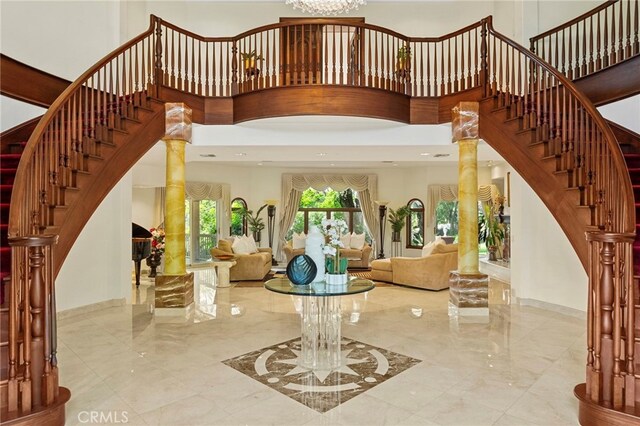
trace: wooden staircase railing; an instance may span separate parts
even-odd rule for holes
[[[610,0],[568,22],[551,29],[530,39],[530,49],[565,75],[572,80],[584,77],[624,61],[640,53],[639,28],[639,9],[638,0]]]
[[[414,96],[442,96],[479,86],[479,52],[481,23],[477,22],[445,36],[434,38],[409,37],[378,26],[336,18],[309,18],[311,19],[288,20],[254,29],[233,37],[206,38],[200,36],[166,22],[162,22],[161,29],[163,84],[168,87],[196,95],[211,97],[227,97],[258,90],[289,86],[314,85],[333,85],[374,88]]]
[[[100,61],[66,89],[39,122],[24,151],[16,175],[9,218],[9,235],[14,243],[11,297],[12,336],[10,342],[15,372],[11,384],[11,411],[23,411],[50,403],[50,383],[57,392],[55,377],[55,302],[53,286],[47,284],[58,271],[50,257],[42,264],[42,251],[49,252],[54,241],[43,235],[58,233],[62,259],[82,228],[82,223],[69,224],[65,208],[83,204],[76,191],[93,191],[96,181],[105,181],[98,192],[104,196],[121,175],[117,170],[96,168],[108,150],[134,149],[131,154],[118,156],[120,170],[131,165],[164,131],[161,111],[153,102],[163,87],[203,97],[229,97],[266,89],[307,85],[349,86],[388,91],[403,97],[439,97],[464,92],[471,97],[481,92],[508,121],[519,126],[508,140],[528,138],[535,149],[527,160],[550,171],[545,178],[558,187],[577,192],[576,205],[588,213],[580,218],[567,214],[556,218],[566,231],[569,227],[590,232],[582,250],[576,248],[589,272],[589,359],[587,365],[587,397],[595,403],[616,408],[637,401],[630,382],[634,382],[634,324],[630,234],[635,233],[635,214],[632,188],[623,157],[611,130],[590,101],[561,72],[542,59],[494,30],[490,17],[441,38],[411,38],[377,26],[339,19],[290,20],[258,28],[231,38],[203,38],[152,16],[150,28]],[[137,126],[138,140],[126,131]]]
[[[620,148],[611,129],[586,96],[577,89],[573,83],[556,68],[494,30],[489,19],[488,27],[485,94],[496,99],[497,108],[507,108],[508,119],[520,120],[522,131],[534,130],[532,143],[542,146],[543,159],[552,162],[554,173],[567,177],[567,188],[578,188],[580,204],[591,211],[590,220],[586,227],[588,249],[587,272],[589,277],[588,330],[588,351],[586,385],[586,398],[600,406],[621,410],[636,406],[640,400],[634,389],[640,383],[635,375],[635,329],[632,245],[635,237],[635,219],[634,196],[628,171]],[[556,217],[560,224],[577,219],[569,217]]]

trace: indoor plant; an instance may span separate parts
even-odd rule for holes
[[[328,284],[346,284],[348,279],[346,271],[348,262],[348,258],[340,258],[340,249],[345,247],[340,238],[348,232],[348,227],[345,221],[341,219],[328,219],[324,218],[321,223],[321,231],[325,236],[327,240],[322,251],[327,257],[326,264],[327,272],[325,275],[325,282]]]
[[[504,239],[504,232],[503,225],[496,219],[490,206],[485,204],[479,218],[478,237],[479,242],[483,242],[486,244],[489,255],[489,260],[497,260],[496,252],[497,252]]]
[[[262,218],[259,217],[261,212],[267,207],[267,204],[263,204],[258,210],[254,216],[253,211],[245,208],[242,208],[241,215],[247,219],[247,224],[250,230],[252,231],[255,242],[258,243],[261,241],[261,231],[265,228],[265,224]]]
[[[240,54],[244,65],[245,72],[249,75],[257,74],[260,72],[256,65],[257,61],[264,60],[262,56],[257,54],[255,50],[250,51],[252,52],[243,52]]]
[[[403,206],[394,211],[391,207],[389,210],[388,220],[391,225],[392,231],[392,241],[397,242],[401,241],[400,233],[404,227],[406,223],[406,219],[410,213],[410,210],[408,206]]]
[[[398,51],[396,57],[397,60],[396,65],[396,71],[402,71],[406,70],[410,68],[411,54],[408,47],[404,44]]]

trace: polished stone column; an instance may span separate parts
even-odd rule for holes
[[[458,270],[450,273],[450,315],[488,315],[488,279],[487,275],[479,273],[478,244],[478,194],[477,149],[479,136],[478,131],[478,102],[460,102],[453,110],[452,126],[454,143],[458,143],[459,149],[459,161],[458,204],[459,213],[458,256]]]
[[[164,274],[156,278],[155,301],[155,308],[185,308],[193,303],[193,273],[186,273],[185,226],[185,145],[191,141],[191,110],[182,103],[166,103],[166,131],[163,139],[166,144],[166,187],[165,210],[165,263]]]

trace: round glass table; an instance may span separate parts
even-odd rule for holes
[[[304,286],[293,285],[287,278],[278,278],[266,281],[264,285],[266,289],[278,293],[296,296],[302,296],[301,329],[301,352],[298,363],[301,367],[313,370],[331,370],[339,367],[341,360],[341,307],[340,296],[362,293],[372,290],[375,286],[371,280],[351,277],[348,283],[343,285],[328,285],[324,282],[314,283]]]

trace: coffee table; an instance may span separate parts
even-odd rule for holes
[[[301,353],[297,363],[302,367],[312,370],[332,370],[340,367],[341,359],[341,307],[340,296],[367,292],[375,288],[374,281],[352,277],[346,285],[328,285],[323,282],[302,286],[294,285],[286,278],[278,278],[267,281],[264,285],[267,290],[287,295],[302,296],[301,335]]]

